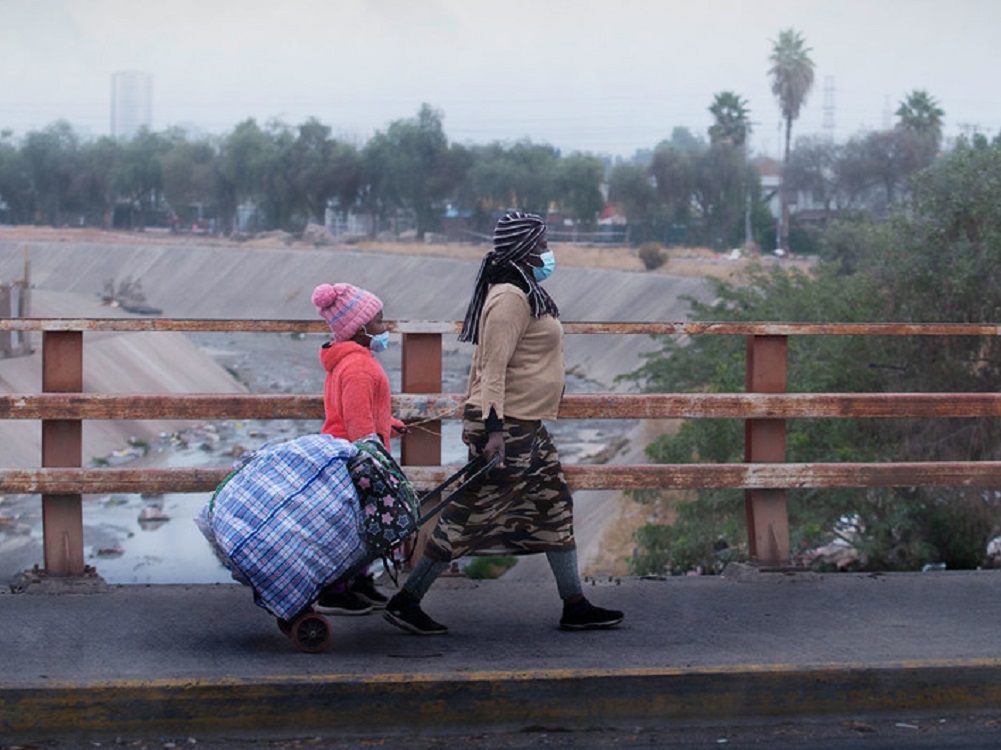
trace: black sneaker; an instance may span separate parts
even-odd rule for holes
[[[388,598],[379,591],[375,586],[374,581],[374,577],[370,575],[356,577],[350,587],[350,591],[359,598],[371,605],[372,609],[383,609],[388,601]]]
[[[605,629],[613,627],[621,623],[624,618],[624,612],[606,609],[595,606],[585,599],[573,604],[564,604],[563,614],[560,623],[560,628],[564,630],[574,630]]]
[[[372,605],[350,590],[338,593],[322,592],[313,606],[314,611],[322,614],[345,615],[364,615],[372,612]]]
[[[417,635],[427,635],[446,634],[448,631],[447,627],[435,621],[426,614],[420,606],[420,602],[411,593],[402,590],[391,598],[386,606],[383,618],[395,626]]]

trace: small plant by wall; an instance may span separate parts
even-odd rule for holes
[[[638,250],[638,256],[643,263],[646,270],[654,270],[664,265],[668,259],[667,255],[663,248],[657,243],[643,243]]]
[[[463,571],[469,579],[496,579],[517,563],[517,558],[510,556],[492,556],[482,556],[473,558],[469,563],[463,566]]]

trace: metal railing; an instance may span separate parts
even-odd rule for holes
[[[746,338],[746,393],[636,394],[596,393],[563,397],[560,419],[738,418],[745,421],[745,464],[567,465],[564,470],[573,489],[676,489],[731,488],[744,490],[750,555],[760,563],[778,565],[790,560],[786,490],[794,488],[956,486],[1001,486],[1001,462],[785,463],[786,420],[792,418],[935,418],[1001,416],[1001,395],[984,393],[786,393],[788,337],[818,335],[999,336],[1001,328],[991,325],[933,324],[629,323],[568,322],[563,329],[570,335],[641,334],[734,335]],[[96,493],[212,492],[229,468],[84,468],[81,461],[82,422],[88,420],[323,419],[321,394],[100,394],[83,392],[84,333],[98,331],[264,332],[327,333],[323,321],[182,319],[26,319],[0,318],[0,331],[39,331],[42,338],[41,392],[0,395],[0,418],[42,421],[41,468],[0,468],[0,493],[42,495],[45,568],[50,575],[78,575],[85,571],[81,496]],[[397,321],[388,326],[402,335],[401,392],[393,397],[394,413],[406,420],[422,420],[427,428],[404,436],[400,458],[417,487],[430,487],[458,467],[441,466],[441,419],[457,415],[461,394],[442,393],[442,336],[459,332],[459,322]]]

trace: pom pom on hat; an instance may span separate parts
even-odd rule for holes
[[[361,328],[372,320],[383,308],[383,302],[372,293],[347,283],[323,284],[316,287],[312,295],[312,301],[321,317],[328,323],[335,341],[340,342],[350,340]]]

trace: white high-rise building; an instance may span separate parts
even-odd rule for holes
[[[152,74],[135,70],[128,70],[114,73],[111,80],[111,134],[113,138],[128,139],[134,136],[142,126],[150,128],[152,124]]]

